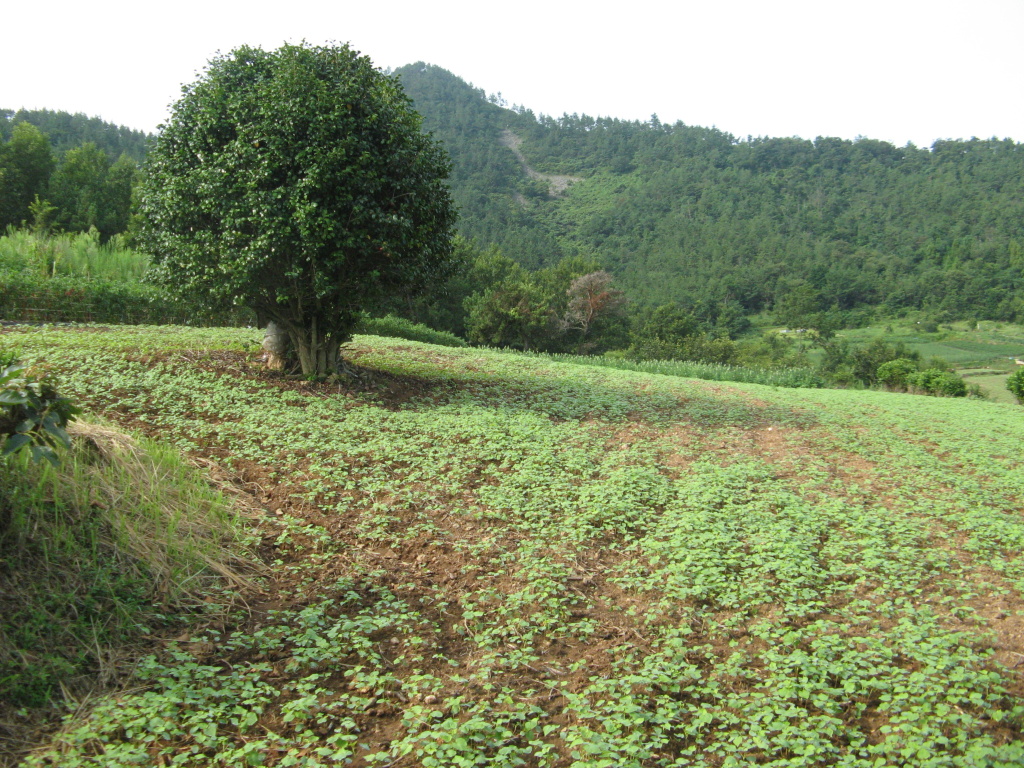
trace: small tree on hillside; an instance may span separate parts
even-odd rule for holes
[[[732,362],[736,353],[735,344],[729,338],[715,338],[706,333],[700,321],[691,313],[676,305],[666,304],[639,314],[631,334],[632,342],[626,353],[628,358],[639,359],[685,360],[727,364]]]
[[[906,358],[899,358],[882,363],[876,370],[876,381],[892,390],[903,391],[907,388],[907,377],[919,370],[916,361]]]
[[[568,299],[567,308],[561,320],[562,330],[578,332],[578,352],[586,351],[589,337],[596,326],[603,320],[621,314],[626,301],[623,293],[611,287],[613,276],[604,270],[583,275],[573,280],[566,292]]]
[[[6,143],[0,143],[0,233],[9,225],[18,225],[30,218],[28,207],[40,194],[45,198],[50,176],[55,165],[48,137],[36,127],[26,122],[21,122],[14,127],[10,140]]]
[[[936,396],[957,397],[965,397],[969,392],[963,379],[954,373],[936,368],[930,368],[910,374],[906,377],[907,387],[912,391]]]
[[[500,283],[486,293],[475,294],[466,299],[468,336],[471,342],[498,347],[514,347],[527,351],[533,350],[558,331],[554,311],[542,289],[529,279],[510,279]]]
[[[203,299],[211,310],[239,304],[253,309],[261,321],[274,321],[288,336],[306,375],[323,375],[336,369],[341,349],[364,307],[391,292],[440,281],[448,277],[456,213],[445,181],[451,165],[438,143],[421,131],[421,122],[398,83],[348,47],[315,47],[288,44],[273,52],[245,46],[210,62],[202,78],[186,87],[148,157],[148,173],[141,192],[142,242],[152,254],[156,278],[174,292]]]

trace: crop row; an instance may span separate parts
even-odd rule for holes
[[[477,350],[445,349],[403,341],[360,338],[347,355],[365,371],[363,387],[311,386],[259,374],[246,330],[147,329],[63,332],[42,329],[11,334],[25,353],[57,364],[66,387],[91,408],[153,433],[189,452],[213,457],[255,485],[282,512],[275,544],[277,574],[291,578],[274,611],[194,638],[144,667],[145,690],[100,707],[31,765],[126,765],[147,759],[182,765],[305,765],[564,766],[831,765],[1011,766],[1024,761],[1019,677],[996,657],[1001,621],[1015,621],[1021,603],[1024,477],[1016,452],[1023,417],[1008,407],[893,395],[714,384]],[[988,614],[991,599],[1011,608],[1003,620]]]

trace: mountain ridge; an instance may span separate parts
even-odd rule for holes
[[[640,304],[717,302],[735,304],[748,314],[769,311],[796,317],[833,313],[842,323],[859,322],[857,316],[924,311],[939,317],[969,317],[1011,321],[1024,319],[1024,146],[1007,140],[936,141],[929,150],[865,138],[853,141],[831,137],[740,139],[715,128],[568,115],[556,119],[519,107],[511,109],[444,69],[421,63],[395,70],[428,129],[448,148],[455,166],[451,186],[462,213],[462,232],[482,245],[494,245],[529,269],[549,266],[566,257],[596,258]],[[539,174],[573,176],[579,180],[552,199],[542,178],[531,178],[500,138],[505,130],[515,133],[525,165]]]
[[[460,231],[483,248],[494,246],[531,271],[552,266],[569,257],[593,260],[612,273],[637,305],[728,305],[745,314],[772,312],[787,322],[808,324],[808,318],[830,316],[835,324],[857,324],[869,318],[921,310],[939,320],[959,317],[1024,322],[1024,145],[997,139],[938,140],[928,149],[871,139],[737,137],[715,128],[581,115],[546,116],[489,95],[441,67],[420,62],[394,70],[429,130],[443,143],[453,160],[450,187],[461,214]],[[79,143],[104,139],[100,147],[112,158],[123,152],[140,159],[150,136],[92,118],[45,110],[13,112],[0,110],[0,139],[8,140],[15,119],[27,119],[49,135],[58,154]]]

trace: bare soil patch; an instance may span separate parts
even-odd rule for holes
[[[549,184],[551,197],[561,196],[573,183],[583,180],[581,178],[568,175],[560,175],[544,174],[536,171],[529,166],[525,157],[519,149],[523,140],[509,129],[504,129],[500,138],[502,144],[512,150],[524,170],[530,178],[540,180]]]

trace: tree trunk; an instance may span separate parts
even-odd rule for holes
[[[343,335],[335,329],[324,330],[314,317],[310,329],[290,334],[297,352],[303,375],[307,377],[321,378],[337,372],[340,360],[340,349]]]
[[[340,346],[351,338],[351,332],[358,317],[354,313],[342,311],[331,317],[304,312],[301,301],[285,305],[267,301],[258,308],[269,323],[264,347],[268,352],[268,365],[270,361],[270,344],[277,348],[286,347],[284,368],[291,368],[297,361],[304,376],[311,378],[325,377],[339,371],[341,357]],[[286,337],[287,342],[281,346],[280,339],[271,340],[272,335]]]
[[[265,359],[268,370],[284,370],[288,365],[290,343],[288,333],[276,323],[272,321],[267,324],[264,340],[262,346],[265,351]]]

